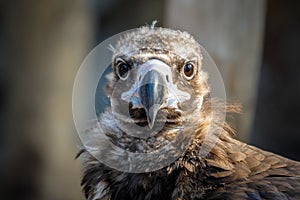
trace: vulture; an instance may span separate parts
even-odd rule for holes
[[[171,200],[219,199],[249,199],[253,200],[268,199],[300,199],[300,163],[270,152],[268,152],[234,139],[235,132],[227,123],[222,121],[222,112],[232,113],[240,112],[240,106],[228,104],[217,99],[212,98],[211,89],[208,83],[209,75],[203,69],[203,53],[200,45],[191,34],[183,31],[151,26],[144,26],[127,33],[111,48],[113,52],[112,61],[112,71],[106,76],[107,82],[104,89],[112,104],[98,117],[98,127],[88,130],[96,133],[90,139],[88,147],[84,146],[77,155],[83,158],[83,173],[81,183],[83,193],[88,200],[150,200],[154,199]]]

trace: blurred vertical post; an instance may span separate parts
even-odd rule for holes
[[[184,1],[178,0],[167,0],[166,24],[171,27],[186,30],[194,35],[210,54],[220,70],[226,88],[227,100],[234,100],[238,99],[243,105],[243,115],[234,117],[233,126],[238,132],[238,137],[243,140],[247,140],[255,109],[257,94],[257,83],[260,69],[263,41],[265,10],[265,0],[188,0]]]
[[[7,93],[5,109],[5,161],[1,177],[4,184],[3,199],[24,199],[71,200],[83,199],[80,189],[80,161],[74,160],[77,151],[76,142],[76,133],[74,129],[71,107],[72,97],[72,88],[74,79],[81,62],[88,51],[91,34],[92,22],[87,3],[79,0],[71,1],[67,0],[63,1],[56,0],[52,1],[43,0],[39,1],[7,1],[3,3],[4,9],[3,27],[4,46],[6,50],[5,63],[6,70]]]

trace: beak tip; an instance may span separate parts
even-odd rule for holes
[[[148,121],[148,125],[149,129],[152,129],[154,125],[154,123],[155,121],[150,119],[149,117],[147,120]]]
[[[151,130],[152,129],[155,123],[155,120],[158,112],[160,108],[160,105],[158,104],[154,104],[154,105],[150,107],[150,109],[146,111],[148,126]]]

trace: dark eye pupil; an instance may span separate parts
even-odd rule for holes
[[[192,76],[194,72],[194,68],[192,64],[189,63],[185,65],[184,68],[184,72],[185,76],[190,77]]]
[[[129,70],[129,66],[127,64],[123,63],[119,65],[118,68],[118,73],[120,77],[125,77],[127,73]]]

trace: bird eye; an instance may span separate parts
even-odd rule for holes
[[[122,80],[126,80],[128,77],[130,68],[129,64],[127,64],[124,60],[120,59],[116,60],[116,72],[120,79]]]
[[[183,66],[183,73],[185,77],[185,78],[189,80],[193,78],[195,72],[194,65],[194,64],[189,62],[187,63]]]

